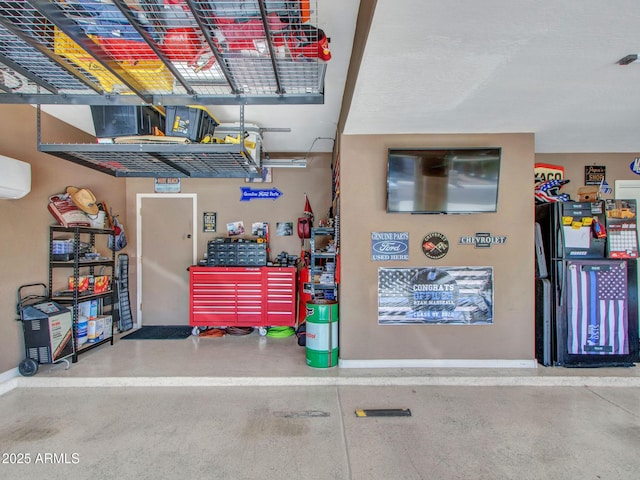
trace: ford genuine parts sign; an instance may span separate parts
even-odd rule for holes
[[[408,251],[408,246],[409,236],[408,232],[372,232],[371,237],[372,252],[371,257],[372,261],[408,261],[409,256]]]

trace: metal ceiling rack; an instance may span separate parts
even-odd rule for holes
[[[324,102],[324,79],[328,49],[327,38],[317,25],[316,0],[87,0],[20,0],[0,2],[0,103],[111,105],[151,105],[157,107],[193,105],[240,105],[240,126],[235,134],[244,136],[244,105],[319,104]],[[42,144],[40,136],[40,112],[38,108],[38,150],[114,176],[137,177],[260,177],[261,137],[255,151],[249,152],[244,144],[178,144],[156,143],[122,144]]]
[[[95,170],[117,177],[181,177],[204,178],[257,178],[261,176],[262,138],[259,132],[252,134],[249,139],[256,145],[249,150],[244,140],[248,135],[244,122],[244,106],[240,106],[240,123],[223,125],[215,130],[214,139],[222,139],[227,136],[238,139],[238,143],[159,143],[165,137],[146,143],[116,143],[74,144],[42,143],[41,110],[38,104],[37,111],[37,130],[38,150]]]
[[[318,47],[325,33],[316,28],[315,6],[304,0],[139,0],[135,2],[128,0],[24,0],[20,1],[0,1],[0,103],[63,104],[146,104],[159,105],[318,104],[323,102],[324,77],[326,66]]]

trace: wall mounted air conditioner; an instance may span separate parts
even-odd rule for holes
[[[1,155],[0,156],[0,199],[18,199],[27,195],[31,189],[31,168],[30,164]]]

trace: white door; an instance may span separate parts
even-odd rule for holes
[[[636,199],[636,208],[638,212],[640,209],[640,180],[616,180],[614,188],[614,198],[619,199]],[[638,285],[640,288],[640,265],[638,265]],[[639,232],[640,232],[640,223],[636,217],[636,226]],[[640,294],[639,296],[639,308],[640,306]],[[640,238],[640,234],[639,234],[638,238]]]
[[[138,194],[138,225],[138,326],[147,325],[189,325],[189,276],[188,267],[196,262],[196,195],[164,194]]]

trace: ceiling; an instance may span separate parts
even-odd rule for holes
[[[473,0],[405,2],[378,0],[345,130],[347,134],[406,133],[471,133],[534,132],[536,153],[591,152],[635,152],[640,150],[640,62],[619,67],[617,60],[640,49],[640,10],[634,0],[565,0],[561,2],[534,0],[503,1],[489,0],[478,2]]]
[[[345,122],[344,134],[463,133],[534,132],[536,153],[595,152],[640,152],[640,61],[623,67],[615,63],[623,56],[640,51],[640,11],[635,0],[565,0],[559,3],[537,0],[497,1],[458,0],[447,2],[439,0],[378,0]],[[245,121],[266,128],[291,129],[288,133],[267,132],[264,136],[264,149],[273,152],[327,152],[332,150],[351,54],[359,3],[368,6],[374,2],[363,0],[319,0],[316,25],[325,31],[330,40],[331,57],[326,70],[324,105],[297,105],[245,106]],[[88,107],[48,106],[46,110],[83,129],[91,124]],[[210,106],[221,121],[238,121],[238,106]]]

